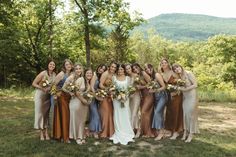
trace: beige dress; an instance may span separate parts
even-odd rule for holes
[[[35,96],[34,95],[35,109],[35,117],[34,128],[37,129],[44,129],[49,127],[49,120],[50,102],[50,94],[43,91],[39,89],[36,89]],[[47,71],[45,71],[44,74],[43,79],[40,81],[47,80],[51,83],[54,81],[56,75],[54,72],[49,78]]]
[[[140,91],[138,90],[136,90],[136,92],[130,96],[130,103],[131,119],[131,124],[133,129],[137,129],[140,128],[140,119],[138,114],[140,109],[141,98]],[[133,84],[133,79],[131,79],[131,84]]]
[[[70,120],[69,135],[70,139],[83,139],[84,137],[84,133],[85,123],[87,119],[88,111],[88,106],[83,104],[82,103],[75,95],[74,97],[72,97],[69,104],[70,114]],[[81,92],[85,90],[85,81],[83,77],[79,77],[75,82],[75,84],[79,86]]]
[[[188,131],[190,133],[199,133],[198,122],[198,116],[197,97],[197,93],[196,88],[194,88],[187,91],[183,92],[183,114],[184,130]],[[190,72],[186,72],[186,89],[194,84],[196,84],[196,80],[194,75]]]

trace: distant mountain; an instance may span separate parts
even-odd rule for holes
[[[151,28],[152,28],[159,34],[164,37],[168,39],[177,40],[189,41],[189,40],[193,41],[200,40],[207,40],[208,37],[213,36],[219,34],[225,34],[236,35],[236,18],[222,18],[204,15],[175,13],[173,14],[162,14],[160,15],[147,20],[147,22],[142,24],[142,25],[135,28],[133,32],[137,31],[145,32],[147,35],[147,31]]]

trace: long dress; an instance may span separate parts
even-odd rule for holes
[[[90,106],[89,107],[89,127],[90,131],[97,133],[101,131],[102,129],[101,124],[101,120],[100,115],[98,110],[99,108],[99,101],[95,99],[94,98]],[[98,78],[95,83],[94,88],[96,90],[98,89],[99,83]]]
[[[169,98],[166,110],[165,128],[165,129],[169,130],[173,132],[179,132],[183,131],[183,116],[182,99],[182,93],[178,94],[173,95],[175,96],[170,96],[170,92],[169,94]],[[171,75],[167,83],[170,84],[176,84],[175,79],[173,75]]]
[[[99,109],[101,117],[102,128],[102,132],[100,133],[100,137],[105,138],[110,137],[114,134],[114,130],[113,113],[113,104],[111,96],[108,96],[104,98],[99,107]],[[108,86],[111,81],[111,80],[108,79],[106,80],[104,85],[107,86]]]
[[[140,119],[138,113],[140,108],[141,98],[140,92],[138,89],[130,98],[130,103],[131,119],[131,124],[133,129],[139,129],[140,127]],[[133,78],[131,81],[131,84],[133,84]]]
[[[57,96],[57,101],[58,103],[54,105],[54,110],[53,127],[53,138],[56,139],[61,139],[62,137],[62,132],[65,132],[65,129],[62,130],[62,123],[68,115],[68,108],[63,105],[63,109],[62,108],[62,103],[66,104],[65,103],[65,99],[66,99],[67,95],[65,98],[65,93],[62,94],[62,91],[61,94],[58,98]],[[62,80],[58,83],[57,88],[58,89],[60,90],[64,84],[68,76],[65,74]],[[68,132],[67,130],[67,135],[63,136],[68,138],[66,138],[64,139],[68,139],[69,135],[68,137]],[[69,99],[66,103],[70,104],[69,103]],[[64,110],[65,111],[64,109],[66,109],[66,114],[65,114]],[[70,118],[66,118],[66,122],[68,119]],[[66,127],[67,129],[67,124]],[[63,120],[62,119],[63,117]]]
[[[116,99],[113,99],[114,115],[114,120],[115,132],[110,139],[111,141],[112,139],[114,144],[120,143],[123,145],[127,145],[129,141],[130,142],[133,141],[134,135],[134,134],[131,123],[131,115],[129,105],[129,99],[127,99],[124,103],[124,107],[121,107],[121,102]],[[128,82],[128,77],[125,77],[127,78],[123,81],[120,81],[115,78],[114,79],[115,84],[120,88],[127,89],[129,83]]]
[[[152,124],[152,128],[156,129],[160,129],[164,128],[164,111],[166,104],[168,100],[168,96],[166,90],[162,90],[162,91],[155,93],[155,100],[154,111]]]
[[[186,130],[190,133],[198,133],[200,132],[198,126],[198,115],[197,98],[197,92],[195,87],[194,89],[188,90],[190,91],[183,92],[183,108],[184,126],[184,130]],[[188,87],[195,83],[195,81],[196,81],[194,76],[191,72],[187,72],[186,87]]]
[[[144,89],[140,92],[142,92],[141,109],[141,132],[143,136],[153,137],[154,136],[154,132],[151,127],[152,127],[153,112],[154,102],[154,94],[148,92],[148,89]]]
[[[74,97],[72,97],[69,104],[70,114],[70,122],[69,137],[72,139],[83,139],[84,137],[84,133],[85,123],[87,119],[88,111],[88,106],[83,104],[82,103],[75,95]],[[78,90],[82,92],[85,90],[85,82],[83,77],[79,77],[75,82],[76,85],[79,85],[80,89]]]
[[[35,109],[35,117],[34,128],[37,129],[44,129],[49,127],[49,120],[50,102],[50,94],[48,93],[46,93],[39,89],[36,89],[35,96],[34,95]],[[55,79],[55,75],[54,73],[50,76],[49,77],[46,70],[44,73],[43,80],[47,80],[51,83]]]

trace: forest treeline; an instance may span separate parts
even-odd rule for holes
[[[157,70],[161,57],[168,57],[171,63],[177,62],[183,65],[185,68],[193,71],[197,77],[200,89],[210,91],[215,90],[235,92],[236,78],[236,36],[220,34],[209,38],[205,41],[191,42],[172,41],[161,36],[153,30],[149,30],[148,35],[141,32],[133,32],[131,36],[129,32],[145,21],[137,11],[132,14],[128,13],[129,4],[121,0],[71,0],[66,3],[62,0],[2,0],[0,6],[0,87],[7,88],[13,86],[29,86],[38,72],[45,68],[46,62],[49,57],[55,59],[58,71],[62,63],[65,58],[69,58],[74,62],[80,62],[86,67],[90,66],[94,68],[101,63],[108,63],[113,60],[118,62],[129,63],[139,62],[140,64],[149,63],[154,64]]]

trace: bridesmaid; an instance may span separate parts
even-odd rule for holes
[[[55,71],[55,62],[52,60],[50,60],[47,65],[47,70],[45,70],[38,74],[34,80],[32,84],[32,86],[36,88],[35,97],[34,96],[35,106],[35,117],[34,128],[40,130],[40,140],[49,140],[50,138],[48,134],[49,119],[50,101],[50,96],[49,91],[51,87],[51,85],[55,78],[56,74],[54,71]]]
[[[136,132],[135,138],[138,138],[139,137],[141,133],[140,126],[140,120],[138,114],[140,106],[141,99],[140,90],[137,89],[134,94],[133,93],[131,97],[130,98],[130,102],[131,118],[131,124],[133,129],[137,131]],[[134,80],[138,75],[132,71],[132,67],[131,67],[132,65],[131,64],[127,64],[125,68],[126,68],[126,72],[131,79],[131,85],[134,85]]]
[[[63,136],[63,133],[67,132],[68,134],[68,131],[66,131],[68,127],[68,122],[66,123],[67,125],[63,125],[61,124],[65,124],[65,120],[68,120],[68,112],[69,114],[68,106],[69,102],[67,96],[63,91],[62,93],[62,87],[64,84],[66,80],[70,75],[73,69],[73,64],[69,59],[65,59],[63,63],[62,71],[57,75],[55,79],[54,84],[59,92],[58,91],[56,95],[57,105],[54,106],[54,110],[53,127],[53,138],[59,140],[64,139],[65,141],[69,139],[67,138],[62,138],[65,137],[69,137],[66,135],[67,136]]]
[[[70,107],[70,129],[69,133],[70,139],[72,139],[76,140],[76,143],[81,145],[85,143],[84,128],[85,130],[85,123],[87,119],[88,111],[88,103],[83,97],[81,93],[85,92],[86,90],[90,90],[90,84],[89,84],[92,77],[92,71],[91,69],[85,70],[85,75],[86,76],[82,77],[81,76],[83,72],[82,66],[77,64],[75,67],[75,75],[70,78],[68,78],[68,80],[71,79],[79,89],[76,90],[76,94],[72,98],[69,105]]]
[[[93,99],[93,100],[90,106],[89,107],[89,128],[95,138],[98,138],[98,133],[102,130],[101,125],[101,120],[98,109],[99,107],[99,101],[97,99]],[[91,91],[95,93],[99,86],[99,81],[101,76],[103,72],[107,70],[107,68],[104,64],[100,64],[97,68],[96,71],[93,76],[91,82]]]
[[[164,81],[162,77],[159,73],[156,73],[155,76],[154,81],[158,84],[159,88],[156,90],[152,90],[151,88],[150,92],[155,92],[155,97],[154,112],[152,124],[152,128],[155,129],[156,129],[156,136],[158,133],[158,136],[154,139],[156,140],[160,140],[164,135],[164,112],[165,106],[168,100],[168,95],[165,89],[165,85]],[[150,68],[154,68],[153,67],[149,65]]]
[[[198,116],[197,97],[197,92],[196,90],[197,86],[197,82],[195,77],[193,73],[189,71],[185,71],[180,64],[173,64],[173,66],[172,67],[174,72],[179,75],[181,79],[186,81],[185,84],[185,86],[180,88],[180,92],[181,90],[183,93],[183,105],[184,129],[184,133],[182,139],[183,140],[185,140],[185,142],[191,142],[192,138],[193,138],[193,134],[200,133],[199,131],[198,124]],[[186,139],[188,133],[188,137],[186,141]]]
[[[144,71],[138,63],[134,63],[132,66],[133,71],[140,77],[140,79],[144,81],[142,84],[136,86],[137,88],[141,90],[142,99],[141,102],[141,124],[140,126],[141,130],[141,134],[145,137],[154,137],[153,130],[152,132],[151,124],[153,113],[153,107],[154,99],[153,94],[148,91],[145,85],[149,82],[151,81],[151,79],[149,75]]]
[[[165,129],[171,131],[172,135],[173,136],[169,139],[176,139],[179,135],[179,133],[183,131],[183,118],[182,99],[182,94],[178,94],[177,92],[170,92],[172,93],[168,93],[169,97],[169,98],[166,110]],[[176,84],[176,80],[179,78],[172,70],[167,59],[162,59],[160,63],[160,73],[161,73],[166,84],[171,84],[175,85]]]
[[[100,133],[100,137],[104,138],[108,138],[112,136],[114,133],[113,113],[113,105],[111,96],[106,96],[102,101],[100,105],[100,111],[102,126],[102,132]],[[101,89],[104,89],[109,86],[112,82],[112,78],[116,71],[117,65],[117,64],[113,62],[111,63],[110,64],[109,69],[102,74],[101,77],[100,81],[99,86]]]

